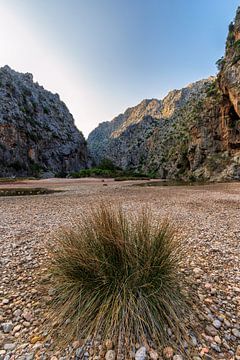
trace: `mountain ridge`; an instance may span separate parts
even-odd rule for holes
[[[179,90],[172,90],[162,99],[144,100],[134,107],[128,109],[122,114],[116,117],[112,121],[101,124],[89,134],[88,145],[93,159],[97,165],[104,158],[108,158],[116,165],[128,170],[150,173],[163,178],[175,178],[187,179],[191,178],[219,180],[232,179],[240,179],[240,6],[236,13],[235,20],[230,24],[224,56],[217,62],[219,69],[217,76],[195,82]]]

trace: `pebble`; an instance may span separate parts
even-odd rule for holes
[[[183,360],[183,357],[180,355],[174,355],[173,358],[173,360]]]
[[[231,327],[231,323],[226,319],[224,319],[224,323],[227,328],[230,328]]]
[[[25,355],[25,359],[23,360],[33,360],[34,358],[34,353],[26,353]]]
[[[108,339],[107,341],[106,339],[105,345],[108,351],[109,350],[113,349],[113,344],[112,340]]]
[[[27,322],[31,322],[32,318],[31,313],[30,312],[26,312],[24,311],[22,315],[22,316]]]
[[[5,305],[9,304],[9,299],[3,299],[2,302],[3,305]]]
[[[235,337],[240,338],[240,331],[238,329],[234,328],[232,329],[232,333]]]
[[[14,311],[13,314],[15,317],[19,317],[21,314],[23,312],[19,309],[18,309]]]
[[[72,345],[73,349],[77,349],[80,345],[80,342],[81,341],[77,340],[73,342]]]
[[[238,345],[236,351],[236,356],[240,356],[240,345]]]
[[[192,345],[196,347],[197,345],[197,340],[195,336],[192,335],[190,336]]]
[[[158,354],[155,350],[151,349],[149,352],[149,355],[150,359],[155,360],[159,359],[159,355]]]
[[[197,267],[196,266],[193,270],[193,271],[197,278],[201,276],[203,274],[203,270],[201,268]]]
[[[81,359],[84,353],[84,347],[80,347],[76,350],[75,354],[77,359]]]
[[[206,329],[206,333],[211,336],[216,336],[217,335],[217,331],[213,326],[209,325],[207,325],[205,331]]]
[[[218,335],[214,337],[214,339],[217,344],[221,344],[221,342],[222,342],[220,337]]]
[[[14,333],[18,332],[21,328],[21,327],[20,323],[19,325],[16,325],[13,329],[13,333]]]
[[[220,345],[214,344],[216,343],[211,343],[211,347],[214,351],[219,352],[221,352],[221,350],[219,346]]]
[[[38,335],[31,337],[30,340],[31,345],[32,344],[36,344],[38,342],[43,340],[41,336],[36,336]]]
[[[173,357],[174,353],[173,349],[170,347],[165,347],[163,350],[163,355],[165,359],[171,359]]]
[[[219,329],[220,328],[222,324],[221,321],[220,321],[216,319],[216,320],[213,321],[213,326],[217,329]]]
[[[4,350],[9,351],[11,351],[15,349],[16,345],[15,343],[8,343],[4,344]]]
[[[140,347],[137,351],[135,355],[135,360],[145,360],[146,356],[146,348],[144,347]]]
[[[115,360],[116,356],[115,351],[113,350],[108,350],[105,356],[105,359],[108,360]]]
[[[12,331],[13,327],[13,323],[11,322],[6,322],[8,323],[3,323],[2,326],[3,332],[6,333],[10,333]]]

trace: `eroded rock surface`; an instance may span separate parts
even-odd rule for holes
[[[40,173],[48,173],[52,174],[61,173],[66,173],[86,167],[89,160],[87,151],[86,142],[83,136],[75,127],[73,118],[66,106],[60,99],[58,94],[53,94],[45,89],[37,83],[34,83],[32,75],[28,73],[24,74],[17,72],[6,66],[0,69],[0,176],[13,176],[37,175]]]

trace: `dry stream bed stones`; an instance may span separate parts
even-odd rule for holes
[[[1,277],[0,290],[0,360],[14,360],[49,359],[53,360],[82,359],[96,360],[101,359],[165,359],[182,360],[186,358],[183,352],[174,350],[170,344],[162,349],[151,348],[145,344],[137,344],[128,355],[124,349],[116,349],[110,338],[107,342],[95,341],[94,345],[90,340],[84,348],[81,340],[76,339],[63,350],[59,350],[55,337],[47,330],[47,302],[51,297],[51,291],[46,293],[44,284],[49,279],[42,273],[46,256],[46,243],[59,226],[68,225],[79,211],[101,200],[123,203],[126,211],[136,211],[144,203],[148,203],[159,216],[169,217],[181,228],[189,249],[183,271],[191,278],[191,287],[187,290],[196,292],[199,311],[197,318],[188,326],[191,343],[189,351],[192,360],[210,359],[240,360],[240,203],[240,183],[220,184],[190,187],[185,186],[169,187],[134,187],[132,182],[114,183],[111,179],[107,181],[108,186],[103,186],[101,180],[57,180],[39,181],[36,186],[52,189],[69,190],[46,195],[10,197],[0,197],[0,245],[1,249],[0,264]]]

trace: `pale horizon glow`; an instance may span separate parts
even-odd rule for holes
[[[175,26],[167,18],[173,9],[172,16],[175,20],[174,9],[178,7],[177,0],[171,0],[172,6],[168,0],[149,0],[150,7],[142,0],[122,0],[121,5],[112,0],[88,0],[47,0],[0,0],[0,67],[8,65],[16,71],[32,73],[34,80],[51,92],[58,93],[74,117],[76,126],[87,136],[100,122],[109,121],[130,106],[134,106],[145,98],[161,98],[175,88],[180,88],[191,82],[216,74],[215,61],[223,55],[227,26],[234,16],[239,1],[231,0],[213,0],[210,5],[207,0],[202,0],[201,10],[205,4],[208,18],[198,32],[205,14],[195,13],[191,0],[182,0],[181,4],[191,11],[184,19],[179,14],[179,29],[175,32],[168,26]],[[184,30],[191,25],[196,33],[186,35],[183,40]],[[216,11],[216,17],[210,21],[212,11]],[[165,38],[169,31],[169,44]],[[199,24],[194,23],[199,15]],[[159,23],[157,11],[159,11]]]

